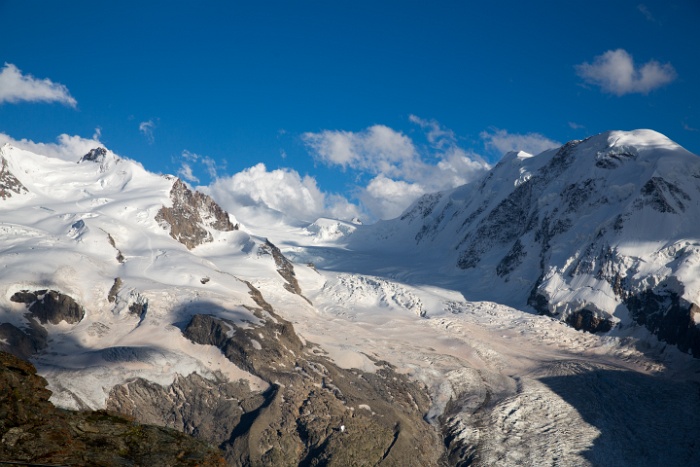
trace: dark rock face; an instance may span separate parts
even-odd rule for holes
[[[10,198],[14,195],[19,195],[28,192],[28,191],[23,185],[10,171],[6,160],[2,157],[0,157],[0,197],[4,200]]]
[[[104,412],[72,412],[55,408],[48,400],[51,394],[46,388],[46,380],[36,374],[35,368],[29,363],[5,352],[0,352],[0,459],[15,462],[19,464],[82,465],[116,466],[131,465],[223,466],[225,462],[219,452],[203,443],[175,430],[141,424]]]
[[[74,324],[81,321],[86,313],[82,307],[70,297],[59,292],[51,290],[40,290],[32,292],[25,290],[13,294],[10,300],[14,302],[23,303],[27,304],[30,313],[34,316],[39,319],[42,324],[49,322],[53,324],[57,324],[63,320],[70,324]]]
[[[651,290],[647,290],[638,294],[627,297],[625,302],[633,317],[638,323],[643,325],[663,341],[676,346],[682,351],[690,353],[696,358],[700,358],[700,329],[694,318],[700,314],[700,307],[696,304],[687,302],[674,293],[660,294]]]
[[[40,352],[47,347],[47,343],[48,335],[45,329],[32,318],[30,318],[28,328],[23,330],[10,323],[4,323],[0,324],[0,338],[6,343],[0,343],[0,351],[11,353],[21,358],[28,358],[35,354]]]
[[[125,259],[120,249],[117,248],[115,241],[111,234],[107,233],[107,235],[108,241],[113,248],[117,251],[116,258],[119,263],[122,264],[124,263]]]
[[[108,300],[111,304],[112,303],[116,302],[117,296],[118,293],[122,286],[122,282],[121,278],[117,277],[118,278],[115,278],[114,282],[108,293]]]
[[[102,147],[98,147],[92,149],[79,160],[79,164],[86,161],[95,162],[102,162],[107,154],[106,148]]]
[[[237,230],[238,226],[231,223],[228,213],[225,211],[208,196],[199,192],[192,192],[181,180],[177,179],[173,185],[170,194],[172,202],[172,207],[162,207],[157,214],[156,219],[162,227],[169,231],[170,236],[190,249],[212,241],[212,237],[205,227],[211,228],[220,231],[228,231]]]
[[[137,414],[140,422],[170,427],[197,437],[223,449],[231,443],[232,434],[245,418],[265,403],[266,398],[264,393],[251,391],[246,381],[231,382],[223,381],[211,381],[194,373],[186,377],[177,376],[174,382],[166,387],[141,379],[137,379],[113,388],[107,403],[108,410],[124,414]]]
[[[572,312],[566,318],[566,323],[578,330],[583,330],[591,333],[604,332],[609,332],[612,328],[613,324],[610,320],[596,316],[593,311],[587,309],[583,309]]]
[[[270,388],[262,392],[251,392],[245,382],[232,383],[208,382],[198,377],[179,378],[170,388],[156,387],[150,383],[135,381],[114,389],[110,395],[109,406],[134,417],[145,415],[151,420],[184,430],[220,446],[230,465],[380,465],[427,466],[440,464],[444,450],[436,430],[423,419],[430,403],[426,388],[397,372],[386,362],[376,362],[376,373],[341,369],[312,346],[301,341],[290,323],[277,315],[258,290],[250,284],[252,297],[260,307],[254,311],[262,324],[238,327],[233,323],[211,315],[194,315],[183,332],[192,342],[217,346],[230,361],[268,383]],[[177,400],[187,394],[185,388],[195,396],[187,396],[188,405]]]
[[[285,289],[292,293],[299,295],[306,299],[308,301],[302,294],[301,288],[295,275],[294,266],[283,254],[280,249],[268,240],[266,240],[266,243],[260,247],[261,252],[272,255],[276,265],[278,273],[284,278],[287,283],[284,285]]]
[[[637,206],[649,205],[658,212],[667,213],[672,213],[683,212],[687,209],[684,203],[692,202],[690,196],[681,189],[674,185],[659,177],[652,177],[641,189],[642,198],[637,201]]]

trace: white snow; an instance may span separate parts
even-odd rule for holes
[[[232,380],[244,378],[260,391],[266,383],[236,367],[214,347],[192,344],[180,331],[194,313],[213,314],[244,327],[259,321],[249,309],[257,307],[244,280],[255,286],[282,317],[291,321],[308,346],[317,346],[341,367],[376,372],[378,359],[388,361],[400,371],[424,382],[430,388],[434,404],[426,418],[435,421],[451,398],[461,397],[465,411],[456,419],[463,439],[487,438],[492,463],[555,463],[561,457],[586,465],[583,453],[601,433],[559,395],[540,381],[543,376],[572,361],[647,374],[698,378],[696,361],[660,343],[644,329],[633,324],[608,282],[591,275],[569,275],[569,271],[586,252],[576,247],[597,238],[585,226],[614,222],[594,207],[584,208],[571,229],[553,242],[543,286],[560,313],[586,302],[623,325],[605,337],[577,331],[558,320],[521,310],[531,290],[539,258],[527,257],[507,281],[486,271],[504,255],[486,252],[479,266],[467,271],[457,269],[457,247],[471,227],[451,225],[450,216],[476,211],[481,202],[487,207],[474,216],[474,225],[555,156],[556,149],[536,156],[518,152],[504,157],[480,192],[475,183],[418,201],[401,218],[369,226],[323,218],[310,224],[294,221],[278,213],[232,212],[243,224],[241,231],[216,233],[214,241],[189,251],[170,237],[154,218],[161,206],[168,205],[172,179],[148,173],[136,162],[113,155],[100,163],[54,159],[4,145],[0,155],[29,192],[0,202],[0,320],[26,328],[25,306],[9,300],[17,290],[50,288],[69,295],[86,307],[86,318],[74,325],[48,325],[50,348],[34,360],[41,374],[47,378],[59,406],[102,408],[112,386],[138,376],[165,386],[178,375],[221,373]],[[669,224],[661,214],[646,207],[627,218],[630,235],[620,239],[606,232],[619,259],[615,267],[636,272],[632,280],[661,282],[673,276],[681,282],[669,284],[696,304],[700,298],[700,203],[687,203],[686,215]],[[581,183],[595,175],[582,158],[611,157],[635,147],[636,164],[622,164],[610,186],[597,187],[614,207],[631,207],[640,181],[658,174],[676,182],[697,201],[697,186],[684,185],[682,174],[700,173],[697,158],[654,131],[604,133],[582,143],[580,170],[570,184]],[[302,293],[311,303],[287,291],[273,259],[258,248],[268,238],[293,262]],[[478,408],[488,393],[495,403],[488,426],[476,429],[468,407]],[[128,304],[136,299],[149,305],[142,319],[128,312]],[[561,200],[552,191],[538,201],[546,214]],[[116,304],[106,299],[116,277],[123,281]],[[270,344],[262,339],[252,344],[258,349]],[[117,262],[117,249],[124,255],[124,263]],[[532,233],[522,241],[535,243]]]

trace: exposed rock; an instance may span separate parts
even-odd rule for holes
[[[501,260],[496,269],[497,274],[502,277],[506,276],[521,264],[524,258],[527,254],[520,239],[516,240],[508,254]]]
[[[108,293],[108,300],[110,303],[114,303],[117,299],[117,295],[122,286],[122,282],[121,278],[117,277],[118,278],[115,278],[114,282]]]
[[[638,155],[634,154],[634,150],[630,149],[631,150],[613,150],[605,152],[601,152],[596,155],[596,161],[595,166],[599,168],[608,169],[614,169],[619,167],[627,161],[636,159]]]
[[[24,186],[10,171],[7,162],[4,157],[0,157],[0,197],[4,200],[10,198],[14,195],[18,195],[29,192]]]
[[[258,290],[250,285],[252,297],[261,308],[255,311],[262,324],[237,327],[235,323],[209,315],[193,315],[183,334],[197,344],[216,345],[231,362],[267,382],[271,386],[264,392],[250,392],[243,383],[208,382],[198,377],[179,378],[170,388],[161,388],[145,382],[130,382],[122,388],[115,388],[110,395],[110,406],[135,417],[146,416],[192,433],[219,445],[231,465],[387,465],[420,466],[439,465],[444,451],[437,432],[424,418],[430,405],[426,387],[397,372],[387,362],[376,362],[376,373],[341,369],[324,356],[316,354],[299,339],[290,323],[277,315]],[[178,390],[192,390],[195,397],[187,396],[189,404],[179,402]],[[217,412],[228,415],[225,421],[212,415]]]
[[[679,297],[676,293],[670,292],[663,294],[650,290],[644,291],[627,297],[625,303],[636,322],[645,326],[661,340],[677,346],[680,350],[690,353],[696,358],[700,358],[700,329],[694,318],[700,313],[700,307],[694,303],[689,303]]]
[[[687,202],[691,201],[690,196],[681,189],[660,177],[653,177],[641,188],[642,199],[637,202],[637,206],[647,205],[652,207],[655,210],[664,213],[671,213],[684,212],[686,207],[683,201]]]
[[[14,293],[10,299],[15,302],[27,304],[30,313],[39,319],[42,324],[49,322],[56,324],[65,321],[70,324],[74,324],[81,321],[85,314],[83,307],[70,297],[54,290],[38,290],[33,292],[26,290]]]
[[[231,223],[228,213],[225,211],[208,196],[202,193],[190,190],[181,180],[176,179],[171,189],[170,196],[172,203],[172,207],[162,207],[156,215],[156,219],[162,227],[169,231],[170,236],[190,249],[213,240],[208,228],[220,231],[228,231],[237,230],[239,226]]]
[[[251,391],[246,381],[230,382],[222,380],[212,381],[194,373],[186,377],[177,376],[172,384],[166,387],[139,378],[114,387],[110,393],[106,409],[120,413],[135,416],[143,423],[165,426],[193,435],[214,445],[225,447],[230,440],[231,434],[247,414],[259,408],[266,401],[263,393]]]
[[[296,294],[300,296],[310,303],[308,299],[303,296],[301,288],[295,275],[294,266],[283,254],[278,247],[273,244],[267,239],[266,243],[260,247],[261,252],[271,254],[275,262],[279,274],[284,278],[287,283],[284,285],[285,289],[292,293]]]
[[[135,315],[139,317],[139,318],[143,318],[147,312],[148,308],[148,301],[140,295],[137,295],[133,301],[130,304],[128,308],[130,313]]]
[[[607,332],[611,330],[613,326],[612,321],[598,316],[592,311],[584,308],[570,313],[566,318],[566,323],[578,330],[583,330],[592,333],[603,332]]]
[[[108,241],[110,244],[117,252],[116,258],[119,263],[124,263],[125,258],[124,257],[120,249],[117,248],[116,245],[115,241],[111,234],[107,233]]]
[[[77,162],[80,163],[87,161],[94,162],[103,162],[105,157],[107,154],[107,150],[103,147],[98,147],[92,149]]]
[[[24,331],[10,323],[4,323],[0,324],[0,340],[5,341],[0,343],[0,350],[11,353],[21,358],[28,358],[35,354],[40,352],[47,347],[47,343],[48,335],[45,329],[32,318],[28,318],[28,326]]]
[[[56,409],[48,400],[51,394],[46,388],[46,380],[36,374],[35,368],[29,363],[5,352],[0,352],[0,459],[21,464],[82,465],[116,466],[131,465],[214,466],[225,466],[225,461],[215,449],[180,432],[160,427],[145,425],[105,412],[74,412]]]

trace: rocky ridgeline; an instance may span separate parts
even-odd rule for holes
[[[488,299],[499,301],[499,295],[513,294],[523,298],[515,307],[529,306],[539,313],[556,317],[577,329],[592,332],[607,332],[629,317],[647,328],[660,339],[700,358],[700,330],[694,316],[700,304],[694,303],[696,291],[687,289],[685,281],[692,282],[692,273],[700,255],[697,225],[700,214],[700,160],[654,131],[642,130],[635,132],[611,132],[567,144],[534,157],[520,153],[509,153],[480,181],[448,192],[426,195],[417,201],[398,221],[415,232],[413,239],[418,247],[449,248],[456,260],[451,266],[463,269],[467,281],[490,276],[499,285]],[[658,261],[659,266],[654,272],[647,266]],[[655,244],[662,245],[661,250],[653,251]]]
[[[162,227],[169,231],[170,236],[190,249],[213,240],[212,236],[207,228],[224,232],[238,230],[238,225],[231,223],[228,213],[221,208],[212,198],[202,193],[190,190],[180,179],[176,179],[171,189],[170,196],[172,203],[172,207],[162,207],[156,215],[156,219]]]
[[[4,200],[10,198],[14,195],[19,195],[28,191],[24,186],[10,171],[7,162],[4,157],[0,157],[0,197]]]
[[[249,284],[251,295],[260,308],[254,311],[263,324],[238,327],[234,323],[209,315],[195,314],[182,332],[194,343],[217,346],[230,361],[268,383],[269,387],[263,392],[251,391],[246,382],[208,381],[196,375],[178,379],[169,387],[163,387],[138,379],[114,388],[108,401],[109,409],[135,417],[142,421],[177,428],[219,446],[223,450],[230,465],[267,465],[271,466],[302,465],[385,465],[422,466],[439,465],[444,453],[443,444],[436,429],[424,420],[430,403],[426,388],[394,370],[389,363],[377,361],[374,373],[339,368],[317,348],[300,340],[291,324],[277,315],[258,290]]]
[[[57,409],[48,400],[52,392],[46,389],[47,381],[36,374],[35,368],[29,363],[5,352],[0,352],[0,465],[5,460],[16,464],[122,466],[126,465],[191,466],[225,466],[225,461],[217,450],[189,436],[171,429],[146,425],[105,412],[74,412]]]

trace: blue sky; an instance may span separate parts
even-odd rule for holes
[[[536,150],[612,129],[653,128],[695,153],[700,153],[700,61],[698,57],[700,5],[697,1],[439,1],[320,1],[198,2],[190,1],[116,2],[0,0],[0,66],[0,131],[7,140],[67,144],[56,139],[62,134],[97,140],[114,152],[139,161],[152,172],[177,173],[231,203],[262,204],[309,220],[318,215],[350,216],[357,214],[369,220],[396,216],[416,195],[469,181],[508,149]]]

